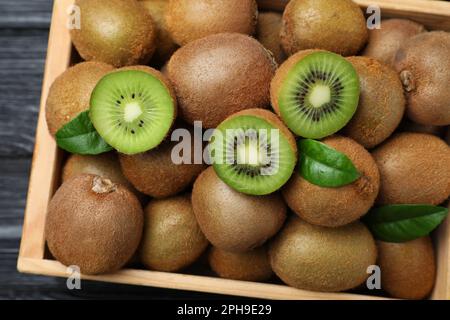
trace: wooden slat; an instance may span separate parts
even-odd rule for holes
[[[326,293],[301,290],[283,285],[268,284],[230,280],[218,278],[151,271],[127,269],[123,269],[113,274],[94,276],[82,276],[82,279],[147,286],[206,292],[258,298],[291,300],[289,299],[314,300],[385,300],[385,298],[379,297],[345,293]],[[66,267],[56,261],[38,259],[20,258],[18,265],[20,271],[28,273],[57,276],[60,277],[67,277]]]
[[[353,0],[363,8],[366,8],[370,5],[376,5],[380,6],[383,18],[393,17],[411,19],[423,24],[430,29],[436,29],[450,31],[450,3],[445,1],[404,0]],[[258,0],[258,4],[260,9],[268,10],[283,11],[289,0]]]
[[[11,29],[15,28],[26,29],[31,28],[36,29],[38,28],[47,29],[50,22],[51,14],[52,0],[2,0],[0,3],[0,28]]]
[[[57,76],[67,69],[70,62],[71,44],[69,31],[66,27],[66,11],[72,0],[57,0],[54,5],[52,23],[50,32],[47,57],[42,91],[42,95],[36,135],[36,142],[33,159],[24,225],[20,253],[20,257],[39,258],[43,258],[45,245],[44,234],[46,210],[48,202],[55,188],[56,183],[59,178],[59,154],[54,140],[49,134],[45,120],[45,101],[51,84]]]

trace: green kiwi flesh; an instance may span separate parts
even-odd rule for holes
[[[400,123],[403,117],[405,109],[405,99],[402,84],[398,75],[392,68],[372,58],[366,57],[350,57],[346,59],[351,62],[358,74],[360,81],[360,95],[359,104],[356,113],[344,129],[345,135],[355,140],[366,148],[372,148],[384,141],[393,133]]]
[[[105,141],[118,151],[127,154],[134,154],[144,152],[154,148],[160,144],[167,135],[176,117],[176,102],[166,84],[157,77],[147,72],[135,70],[124,70],[111,73],[102,78],[93,91],[90,102],[90,117],[95,128]]]
[[[322,49],[334,52],[345,56],[356,55],[364,46],[367,40],[368,35],[365,18],[361,9],[351,0],[341,0],[337,1],[323,0],[290,0],[283,14],[283,26],[281,32],[281,41],[285,52],[290,55],[302,50],[309,49]]]
[[[434,250],[429,236],[402,243],[391,243],[378,241],[377,244],[379,255],[378,264],[381,270],[381,288],[394,298],[407,299],[423,299],[429,295],[434,286],[436,273],[436,266]]]
[[[270,53],[256,40],[246,35],[234,33],[224,33],[209,36],[190,43],[177,50],[169,61],[167,68],[167,74],[175,89],[180,109],[180,117],[188,123],[192,124],[196,121],[201,121],[204,128],[215,128],[230,115],[243,110],[253,108],[266,108],[270,103],[270,82],[275,72],[276,63]]]
[[[49,204],[46,220],[46,226],[45,233],[48,246],[53,256],[64,265],[68,266],[75,265],[80,267],[80,271],[84,274],[101,274],[116,271],[125,265],[131,258],[138,247],[141,238],[143,227],[143,212],[137,197],[126,188],[118,184],[114,184],[108,179],[93,175],[79,175],[63,184],[56,192]]]
[[[369,30],[369,40],[367,45],[363,52],[363,56],[371,57],[391,66],[393,66],[395,56],[397,51],[402,44],[410,38],[418,34],[426,31],[424,26],[416,22],[405,19],[388,19],[381,21],[381,28]]]
[[[209,166],[195,181],[192,193],[192,203],[195,216],[202,231],[210,242],[216,247],[229,252],[245,252],[260,246],[277,233],[282,226],[286,216],[286,207],[280,195],[276,193],[264,196],[252,196],[237,192],[224,183],[216,174],[213,168]]]
[[[194,1],[172,0],[168,2],[166,14],[166,19],[169,30],[176,43],[183,46],[190,42],[213,34],[224,33],[237,33],[253,35],[256,26],[258,13],[257,5],[255,0],[198,0]]]
[[[215,134],[221,133],[214,137],[213,141],[209,146],[214,153],[212,157],[214,169],[219,177],[231,187],[240,192],[252,195],[263,195],[273,193],[282,187],[290,178],[295,168],[297,157],[297,147],[293,136],[277,116],[269,111],[260,109],[248,109],[231,116],[219,125]]]
[[[394,136],[373,151],[372,154],[379,168],[381,179],[380,191],[377,202],[381,205],[400,204],[423,204],[438,205],[445,201],[450,195],[450,147],[441,139],[433,135],[416,133],[401,133]]]
[[[380,175],[376,164],[373,158],[367,150],[350,138],[339,136],[333,136],[325,139],[322,142],[334,149],[344,154],[350,159],[357,169],[361,176],[354,182],[348,185],[335,188],[327,188],[318,186],[309,182],[298,173],[294,173],[291,179],[285,186],[282,191],[285,200],[290,208],[301,218],[312,224],[328,227],[337,227],[351,223],[367,213],[374,203],[378,195],[380,183]]]
[[[144,64],[148,62],[152,56],[155,50],[156,34],[156,29],[150,15],[142,6],[139,2],[132,0],[76,0],[75,5],[79,8],[80,28],[75,27],[71,29],[72,42],[83,59],[89,61],[91,60],[100,61],[119,67],[127,65]]]
[[[350,120],[355,113],[358,105],[360,90],[358,76],[354,67],[342,57],[330,52],[314,50],[307,50],[298,53],[288,59],[277,71],[271,85],[271,100],[275,110],[286,124],[296,135],[308,138],[320,139],[336,132],[344,127]]]
[[[154,270],[170,272],[177,271],[188,266],[197,260],[206,248],[208,246],[208,242],[200,230],[194,215],[189,194],[169,198],[151,201],[147,206],[144,211],[145,216],[144,231],[139,251],[140,261],[148,268]]]
[[[49,131],[53,137],[57,131],[66,124],[72,120],[80,113],[89,109],[89,103],[92,92],[99,80],[105,75],[114,69],[112,66],[101,62],[82,62],[68,69],[56,78],[50,88],[46,102],[46,120]]]
[[[267,249],[265,245],[250,251],[242,253],[232,253],[213,247],[210,250],[208,256],[209,263],[213,271],[221,277],[223,278],[246,281],[264,281],[268,280],[272,277],[273,273],[269,262]]]
[[[312,225],[296,217],[292,217],[281,231],[270,244],[269,254],[271,266],[275,273],[285,283],[296,288],[315,291],[334,292],[349,290],[362,284],[368,277],[367,268],[376,263],[377,251],[374,239],[368,229],[362,223],[358,222],[337,228],[329,228]]]

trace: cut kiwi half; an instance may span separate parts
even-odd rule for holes
[[[271,86],[271,98],[274,108],[286,124],[295,134],[307,138],[319,139],[331,135],[344,127],[355,113],[358,105],[360,90],[358,76],[353,66],[341,56],[331,52],[315,50],[308,50],[299,52],[287,60],[276,73]]]
[[[93,91],[90,102],[90,118],[95,128],[105,141],[118,151],[125,154],[134,154],[144,152],[154,148],[162,142],[170,130],[176,116],[176,103],[166,83],[159,76],[138,70],[124,70],[111,73],[102,78]]]
[[[243,193],[253,195],[263,195],[272,193],[281,188],[290,178],[294,170],[297,158],[297,150],[294,137],[273,112],[261,109],[249,109],[233,115],[220,124],[214,134],[209,148],[214,169],[219,177],[232,188]]]

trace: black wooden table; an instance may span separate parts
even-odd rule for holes
[[[217,298],[221,296],[171,290],[107,284],[83,281],[81,290],[70,291],[66,287],[65,280],[56,278],[27,275],[18,273],[16,269],[16,265],[27,192],[29,171],[34,144],[34,137],[40,98],[42,77],[46,55],[48,31],[51,17],[52,0],[0,0],[0,167],[0,299],[85,299],[89,298],[138,299],[154,299]]]

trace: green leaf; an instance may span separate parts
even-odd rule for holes
[[[90,119],[87,111],[81,113],[75,118],[60,129],[56,134],[56,140],[59,147],[69,152],[84,155],[94,155],[106,152],[111,151],[113,148],[107,144],[95,129]]]
[[[361,176],[349,158],[345,154],[341,153],[321,142],[310,139],[303,139],[298,142],[299,154],[299,168],[301,176],[311,183],[323,187],[340,187],[352,183]]]
[[[405,204],[401,205],[391,205],[373,209],[368,213],[364,219],[374,236],[379,240],[390,242],[403,242],[413,240],[427,235],[439,225],[446,217],[448,213],[448,209],[440,206],[424,205],[412,205]]]

